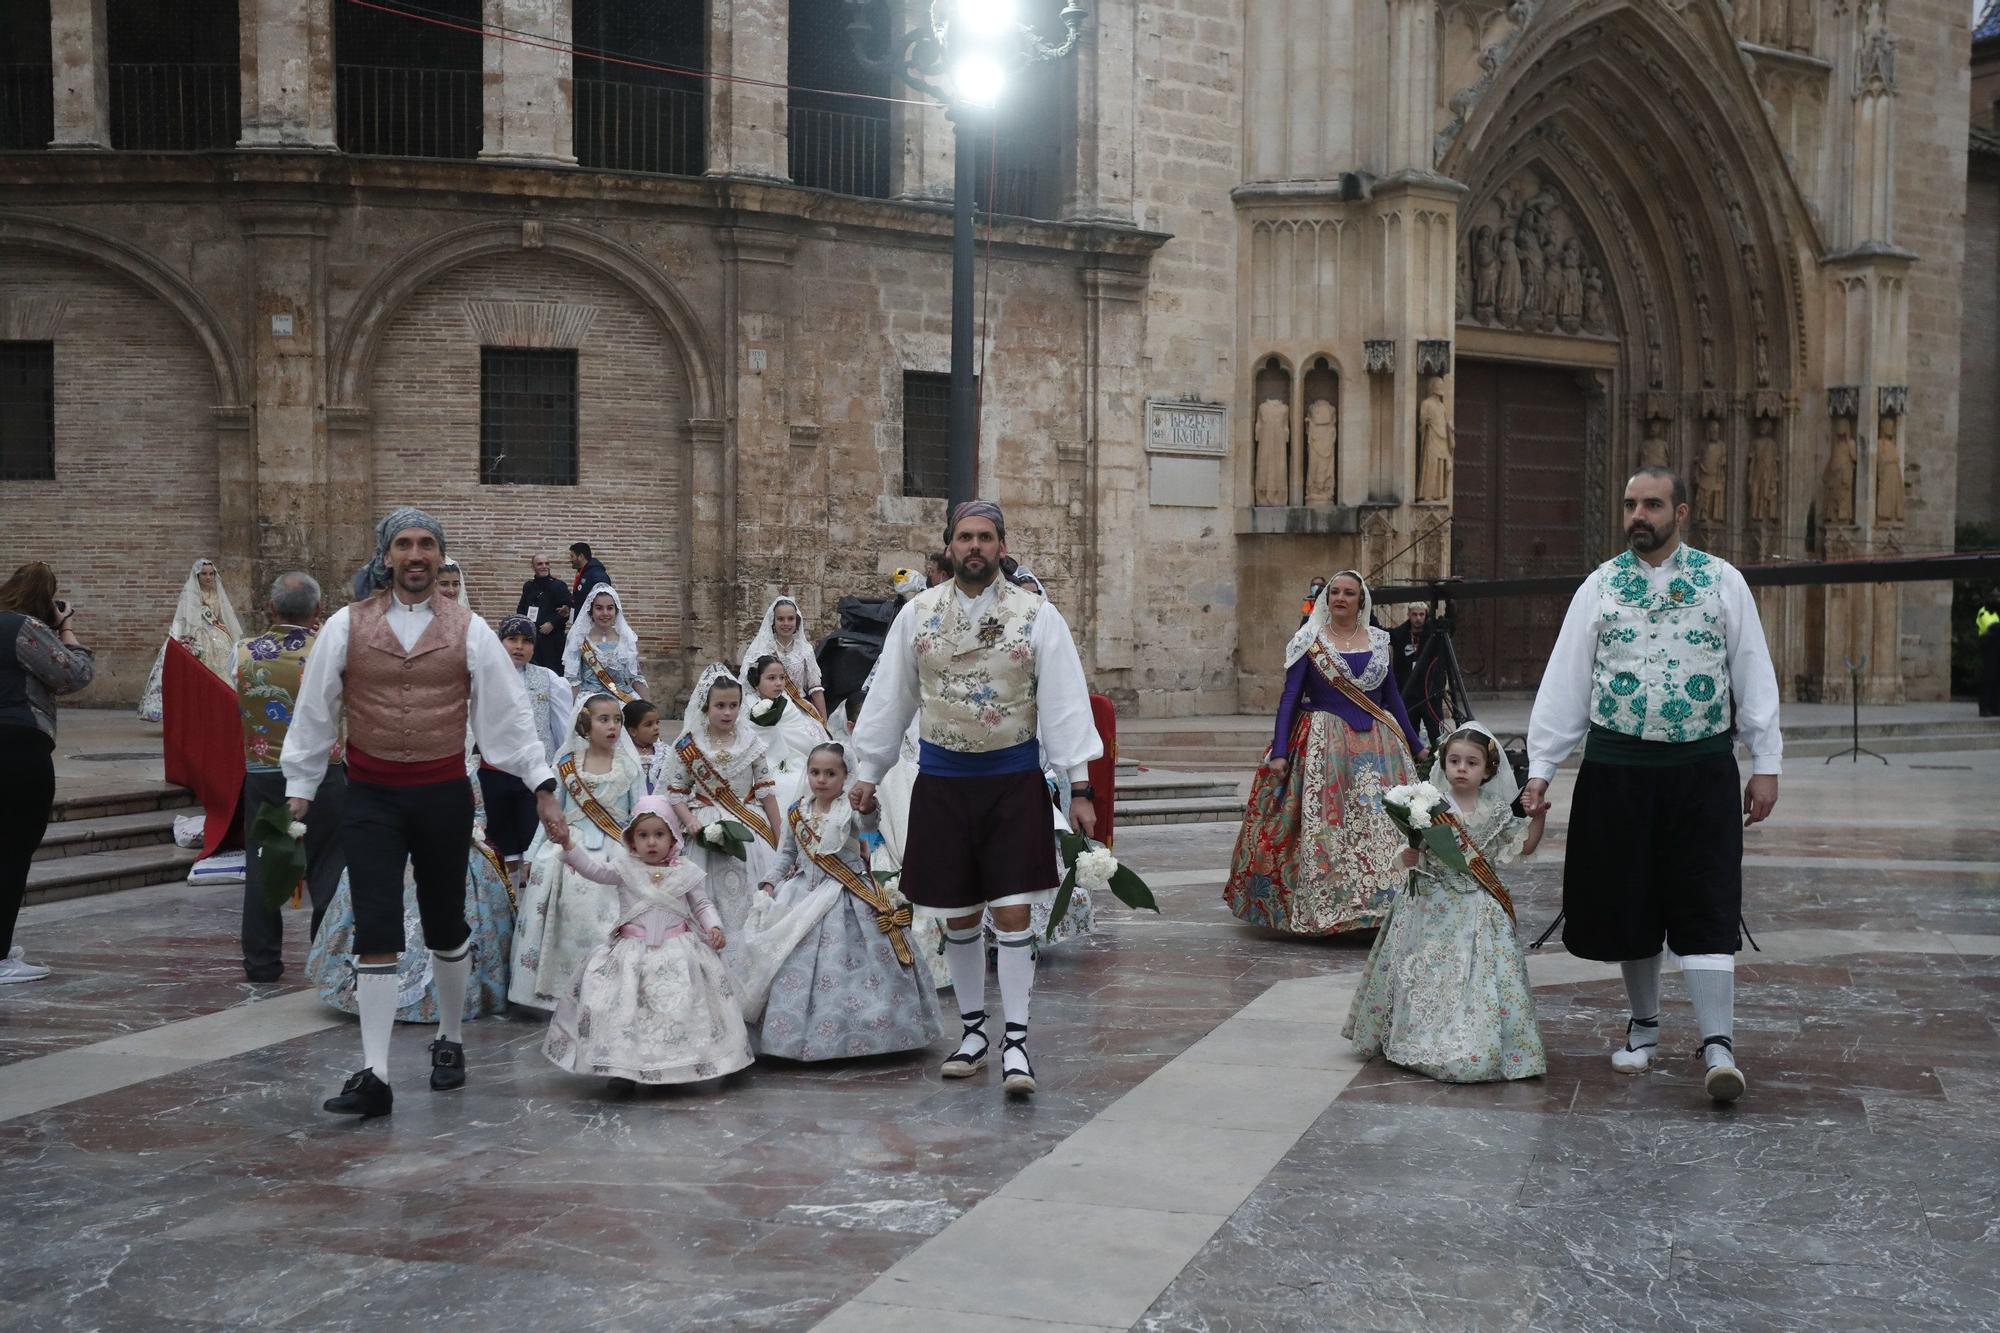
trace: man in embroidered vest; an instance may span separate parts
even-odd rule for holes
[[[1678,954],[1700,1031],[1705,1089],[1717,1102],[1734,1101],[1746,1085],[1733,1056],[1733,970],[1740,939],[1743,829],[1768,817],[1776,803],[1782,751],[1777,681],[1754,600],[1741,574],[1726,562],[1682,544],[1679,533],[1689,514],[1686,483],[1666,468],[1648,466],[1629,479],[1623,502],[1629,550],[1595,570],[1573,598],[1534,705],[1528,735],[1530,774],[1521,805],[1529,816],[1548,810],[1548,784],[1580,740],[1586,746],[1574,793],[1564,873],[1564,944],[1574,956],[1620,963],[1632,1008],[1625,1045],[1611,1056],[1615,1069],[1634,1074],[1649,1068],[1659,1040],[1661,943]],[[1752,754],[1752,776],[1740,792],[1734,744],[1739,735]]]
[[[309,807],[319,792],[344,704],[347,726],[348,795],[341,827],[355,918],[354,966],[365,1065],[323,1109],[366,1118],[390,1114],[392,1103],[387,1059],[398,1000],[397,957],[405,947],[402,906],[406,865],[413,871],[425,942],[431,952],[440,1023],[431,1048],[433,1090],[460,1088],[465,1078],[460,1026],[471,965],[471,933],[463,911],[474,802],[464,760],[467,723],[485,760],[537,790],[537,813],[553,838],[566,831],[555,784],[518,672],[491,628],[457,601],[432,595],[446,547],[442,525],[419,509],[401,508],[379,525],[376,559],[356,580],[381,590],[331,616],[308,660],[281,760],[293,817],[310,823]]]
[[[306,572],[281,574],[269,591],[274,623],[265,632],[237,643],[234,671],[245,749],[246,772],[242,808],[246,828],[264,806],[286,801],[286,785],[279,761],[296,707],[297,694],[323,609],[320,585]],[[317,816],[306,833],[307,886],[312,905],[310,938],[315,937],[346,864],[338,836],[346,794],[345,760],[336,742],[317,796]],[[247,872],[240,938],[246,977],[254,983],[276,982],[282,975],[283,918],[270,904],[254,860]]]
[[[996,504],[973,500],[957,507],[946,535],[954,578],[917,595],[899,612],[886,638],[853,740],[858,760],[851,799],[858,810],[872,809],[875,786],[896,760],[910,718],[920,714],[920,768],[911,796],[901,889],[917,911],[944,918],[945,951],[964,1027],[962,1042],[941,1070],[946,1078],[970,1077],[987,1065],[983,916],[990,908],[998,944],[998,972],[1005,1023],[1001,1068],[1005,1091],[1024,1095],[1036,1090],[1026,1039],[1035,963],[1030,907],[1051,900],[1059,878],[1044,767],[1066,772],[1072,783],[1071,826],[1088,837],[1096,826],[1087,766],[1102,754],[1080,659],[1064,619],[1045,599],[998,577],[1006,551],[1004,517]]]

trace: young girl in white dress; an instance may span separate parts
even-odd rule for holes
[[[521,895],[514,933],[509,998],[517,1004],[550,1011],[557,1005],[585,956],[606,938],[619,913],[616,896],[566,868],[562,847],[551,842],[545,830],[539,830],[527,853],[529,872]],[[623,729],[620,704],[611,695],[599,692],[585,695],[574,712],[568,744],[554,762],[564,815],[572,827],[575,842],[586,852],[599,855],[618,846],[636,799],[644,794],[644,777],[639,759]]]
[[[623,708],[625,728],[639,756],[645,776],[644,794],[655,794],[659,789],[668,748],[662,741],[660,709],[649,700],[639,699],[627,702]]]
[[[1363,1058],[1381,1054],[1391,1062],[1442,1081],[1477,1082],[1538,1077],[1547,1071],[1524,955],[1516,935],[1513,904],[1493,864],[1534,853],[1543,832],[1545,815],[1527,819],[1512,812],[1517,782],[1496,737],[1481,724],[1469,722],[1446,738],[1436,767],[1446,786],[1450,822],[1470,869],[1461,872],[1438,861],[1427,851],[1406,850],[1402,863],[1415,871],[1408,888],[1396,896],[1367,960],[1343,1031]]]
[[[576,970],[549,1027],[542,1049],[553,1062],[569,1072],[607,1077],[613,1093],[630,1093],[639,1084],[659,1085],[713,1079],[747,1067],[754,1060],[734,983],[719,954],[727,939],[717,910],[704,891],[702,871],[681,856],[667,801],[657,796],[641,796],[620,842],[594,856],[565,834],[563,862],[570,872],[614,895],[618,907],[610,929]]]
[[[815,652],[803,624],[802,614],[796,601],[788,596],[780,596],[769,605],[757,633],[744,654],[742,679],[751,683],[757,678],[752,665],[766,655],[778,657],[786,672],[786,691],[796,705],[813,714],[823,725],[826,720],[825,693]]]
[[[768,877],[767,868],[775,860],[780,814],[763,742],[739,721],[744,692],[740,680],[724,665],[712,664],[700,676],[685,709],[682,732],[673,742],[663,770],[664,790],[678,823],[708,875],[707,890],[721,911],[726,931],[737,932],[748,913],[755,884]],[[736,820],[754,834],[744,862],[703,842],[702,831],[721,820]]]
[[[626,619],[619,594],[608,584],[597,584],[591,591],[582,614],[576,617],[570,628],[564,655],[564,674],[579,695],[602,692],[613,695],[621,705],[634,699],[649,697],[649,688],[641,666],[638,639]]]
[[[756,658],[745,681],[752,694],[744,719],[767,746],[767,758],[776,786],[777,805],[782,812],[790,809],[804,791],[807,757],[815,747],[832,741],[825,724],[810,709],[798,706],[787,691],[787,673],[781,659],[770,653]],[[776,717],[759,716],[765,710],[775,711]]]
[[[790,912],[819,910],[817,923],[794,947],[775,972],[763,1010],[757,1045],[763,1053],[802,1061],[864,1056],[924,1048],[943,1035],[935,985],[910,933],[912,910],[877,884],[861,834],[874,828],[876,812],[856,813],[846,796],[850,775],[843,747],[827,742],[809,752],[808,790],[789,810],[773,878],[760,887]]]

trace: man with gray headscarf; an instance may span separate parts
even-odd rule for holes
[[[567,834],[552,773],[517,671],[493,630],[459,601],[432,595],[445,554],[445,533],[436,518],[407,506],[391,513],[378,528],[376,558],[355,580],[383,588],[329,618],[305,669],[281,761],[293,818],[308,821],[345,713],[349,789],[341,826],[355,916],[354,967],[365,1065],[323,1109],[368,1118],[391,1113],[388,1055],[398,1002],[397,958],[405,947],[402,906],[405,868],[412,869],[441,1021],[431,1048],[433,1091],[459,1088],[465,1080],[461,1027],[470,966],[471,933],[465,917],[465,885],[474,800],[463,762],[467,724],[486,762],[517,777],[537,792],[537,813],[553,839]]]
[[[233,674],[242,726],[246,770],[241,813],[247,829],[263,806],[284,804],[287,786],[279,761],[296,707],[296,699],[321,618],[322,590],[310,574],[294,571],[279,576],[269,592],[273,622],[266,632],[237,642]],[[305,838],[308,891],[312,902],[311,937],[316,935],[346,862],[337,837],[347,787],[344,757],[336,740],[317,797],[319,815]],[[269,904],[258,860],[253,856],[246,877],[241,933],[244,971],[249,981],[266,984],[281,979],[283,932],[281,913]]]

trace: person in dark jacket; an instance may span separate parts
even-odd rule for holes
[[[49,968],[27,962],[13,937],[32,861],[44,835],[53,806],[55,782],[52,758],[56,728],[54,697],[87,687],[95,674],[92,652],[80,644],[71,627],[74,612],[67,602],[56,599],[57,580],[49,564],[37,561],[20,567],[0,588],[0,809],[6,812],[0,818],[0,984],[34,981],[49,976]]]
[[[562,661],[572,603],[576,595],[575,591],[552,576],[550,556],[537,553],[532,560],[532,578],[523,585],[515,614],[528,617],[535,623],[536,633],[532,662],[560,675],[563,669]]]
[[[577,572],[571,587],[571,612],[573,617],[585,614],[584,604],[592,589],[601,584],[615,586],[603,563],[594,557],[589,543],[578,541],[569,547],[572,566]]]
[[[1398,691],[1403,697],[1410,717],[1424,732],[1429,745],[1435,746],[1439,738],[1437,710],[1430,698],[1430,683],[1424,683],[1413,698],[1410,687],[1412,670],[1423,647],[1428,627],[1428,606],[1419,603],[1409,606],[1406,622],[1389,631],[1390,663]]]

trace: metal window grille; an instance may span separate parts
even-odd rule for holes
[[[232,147],[240,137],[239,23],[236,4],[225,0],[109,0],[106,7],[109,60],[112,147],[133,150],[195,151]]]
[[[949,424],[951,375],[905,370],[903,378],[903,495],[910,497],[948,499],[949,465]]]
[[[890,192],[892,152],[889,104],[878,100],[889,93],[887,72],[866,70],[858,60],[847,27],[852,15],[844,0],[793,0],[790,8],[788,150],[790,175],[797,184],[843,194],[886,199]]]
[[[54,135],[50,5],[44,0],[9,0],[0,6],[0,151],[46,149]]]
[[[340,148],[349,153],[438,158],[476,158],[483,144],[483,131],[481,6],[478,0],[410,0],[407,13],[343,3],[335,4],[336,134]],[[476,29],[469,33],[423,20],[436,17]],[[376,0],[394,7],[403,0]]]
[[[578,353],[572,349],[555,349],[481,348],[480,482],[493,485],[578,485],[579,476],[578,451]]]
[[[0,341],[0,480],[45,480],[55,478],[54,439],[54,359],[52,342]]]
[[[574,0],[572,29],[579,51],[575,58],[574,150],[581,165],[611,170],[698,176],[706,170],[706,88],[698,73],[678,74],[589,57],[583,50],[594,50],[691,71],[706,70],[706,6],[695,0]]]
[[[994,136],[978,135],[975,144],[974,162],[976,207],[981,211],[1003,216],[1049,219],[1060,212],[1063,156],[1060,144],[1004,135]]]

